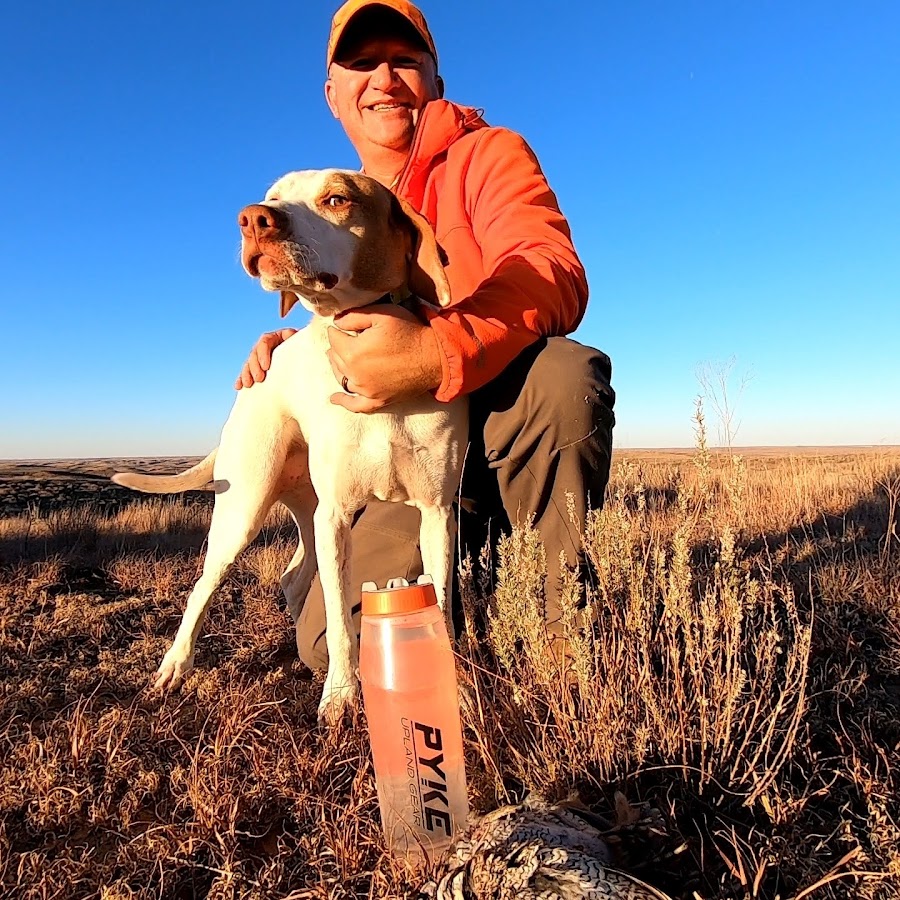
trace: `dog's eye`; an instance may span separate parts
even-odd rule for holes
[[[342,195],[331,195],[325,200],[326,205],[332,208],[338,208],[346,205],[350,202],[348,198]]]

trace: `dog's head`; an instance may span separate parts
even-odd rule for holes
[[[444,269],[445,261],[428,221],[376,180],[359,173],[335,170],[289,172],[270,187],[263,202],[245,207],[238,216],[242,237],[242,264],[250,276],[258,277],[264,289],[281,293],[281,316],[285,316],[297,300],[312,312],[330,316],[348,308],[366,305],[390,293],[409,293],[444,307],[450,303],[450,289]]]

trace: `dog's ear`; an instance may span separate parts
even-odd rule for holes
[[[280,294],[280,317],[283,318],[287,316],[293,306],[300,300],[296,293],[288,291],[282,291]]]
[[[431,224],[406,201],[392,194],[392,216],[397,224],[406,229],[410,236],[408,288],[413,294],[427,301],[443,307],[449,306],[451,301],[450,285],[443,267],[447,265],[447,256],[438,244]]]

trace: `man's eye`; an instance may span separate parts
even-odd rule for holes
[[[331,195],[325,200],[326,205],[332,208],[338,208],[346,205],[350,202],[347,197],[340,195]]]

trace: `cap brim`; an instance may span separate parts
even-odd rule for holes
[[[412,38],[437,62],[437,52],[422,13],[410,4],[386,2],[382,0],[352,0],[340,9],[333,20],[327,51],[326,65],[330,66],[339,56],[339,51],[347,36],[348,30],[362,13],[378,10],[391,14],[403,23],[408,34]]]

